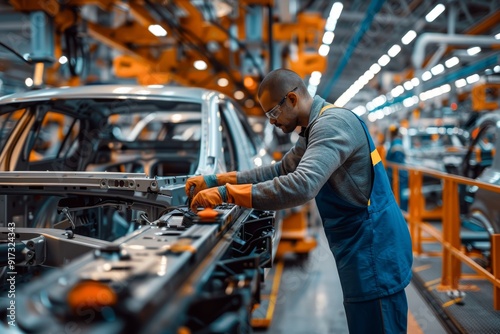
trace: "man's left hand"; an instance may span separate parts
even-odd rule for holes
[[[212,208],[223,203],[223,200],[219,189],[220,187],[212,187],[214,188],[209,188],[201,191],[197,193],[191,203],[191,210],[196,213],[198,207],[208,208]]]

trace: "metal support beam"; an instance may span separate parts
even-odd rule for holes
[[[242,60],[241,58],[242,67],[241,69],[242,75],[257,75],[263,72],[263,62],[260,56],[261,52],[261,45],[263,38],[263,12],[261,7],[257,7],[255,6],[245,14],[245,34],[246,38],[245,42],[247,50],[248,51],[241,54]]]

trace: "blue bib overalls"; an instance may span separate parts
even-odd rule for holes
[[[378,333],[401,333],[406,331],[407,305],[404,289],[409,283],[411,278],[412,255],[411,242],[407,224],[394,198],[386,172],[367,128],[359,117],[369,143],[373,168],[373,182],[370,198],[366,206],[353,205],[342,199],[334,190],[328,182],[324,185],[316,197],[316,201],[330,248],[335,258],[342,287],[347,318],[351,334]],[[334,107],[327,104],[321,111],[319,118],[325,110]]]

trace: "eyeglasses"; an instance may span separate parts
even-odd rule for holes
[[[295,88],[288,92],[281,100],[277,105],[265,113],[266,116],[270,119],[277,119],[281,113],[281,109],[280,108],[286,100],[288,96],[291,92],[293,92],[299,88],[297,87],[295,87]]]

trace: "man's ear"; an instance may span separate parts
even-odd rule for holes
[[[298,102],[298,96],[295,92],[291,92],[288,94],[288,98],[294,107],[295,107]]]

